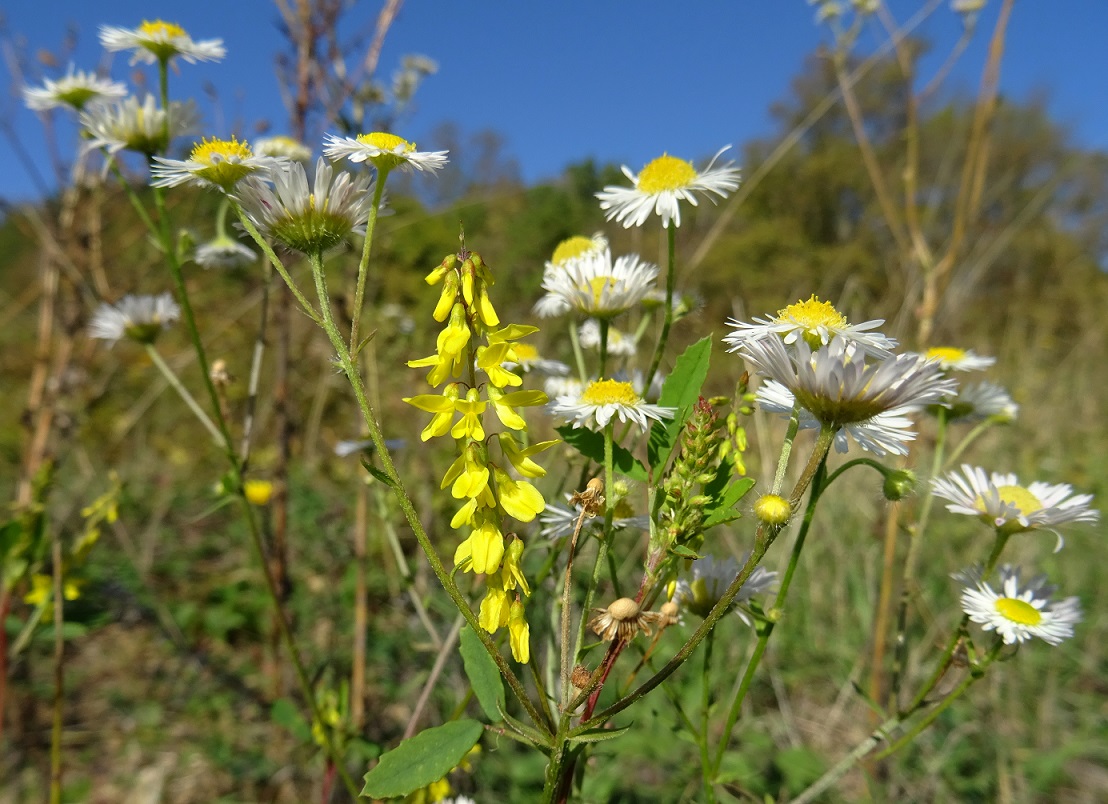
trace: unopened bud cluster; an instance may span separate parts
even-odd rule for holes
[[[513,657],[525,664],[529,659],[529,628],[525,618],[522,598],[531,592],[520,567],[524,544],[515,534],[504,535],[502,524],[505,516],[528,523],[546,507],[541,493],[527,480],[514,477],[537,478],[546,473],[531,457],[558,442],[548,441],[526,446],[516,433],[525,433],[528,425],[516,408],[546,404],[547,398],[544,392],[521,390],[522,378],[504,366],[519,360],[512,349],[515,341],[538,330],[534,327],[518,325],[499,327],[500,321],[487,293],[494,279],[479,254],[464,252],[449,256],[426,277],[427,284],[443,286],[432,317],[447,326],[438,335],[436,354],[407,363],[412,367],[430,367],[426,381],[433,387],[446,382],[440,393],[419,395],[404,401],[434,415],[421,434],[422,440],[449,435],[456,441],[458,455],[440,485],[463,504],[451,520],[451,527],[467,532],[455,553],[454,563],[467,571],[484,574],[488,590],[480,610],[480,625],[491,633],[507,625]],[[500,432],[488,433],[486,415],[490,406],[500,425]]]
[[[720,429],[717,412],[702,396],[694,406],[681,435],[680,451],[662,485],[665,501],[660,514],[659,531],[666,548],[681,544],[696,551],[702,541],[702,528],[706,507],[711,501],[711,497],[703,492],[703,487],[715,480],[719,465],[722,444],[727,440]]]

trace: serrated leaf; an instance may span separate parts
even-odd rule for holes
[[[751,478],[740,478],[725,488],[717,503],[708,510],[703,526],[705,530],[711,527],[739,518],[737,513],[733,511],[733,507],[744,497],[755,484],[755,480]]]
[[[566,443],[572,446],[584,456],[602,466],[604,462],[604,438],[603,434],[582,428],[575,428],[570,425],[564,425],[556,430]],[[615,471],[632,479],[644,482],[648,479],[646,469],[629,451],[617,444],[613,444],[613,467]]]
[[[606,741],[618,738],[630,729],[633,724],[629,724],[626,726],[612,729],[600,728],[589,729],[585,731],[570,737],[569,743],[593,743]]]
[[[441,779],[457,766],[478,741],[483,731],[483,725],[476,720],[464,719],[446,723],[426,730],[415,736],[402,742],[395,748],[383,755],[377,765],[365,775],[365,784],[361,795],[376,798],[386,798],[403,796]]]
[[[710,359],[712,337],[708,336],[688,347],[677,359],[673,371],[666,377],[658,404],[662,406],[676,408],[676,414],[673,420],[655,422],[651,428],[648,446],[648,461],[656,477],[660,475],[676,444],[678,436],[686,421],[693,404],[698,400],[704,382],[707,376]]]
[[[278,698],[271,707],[270,717],[273,722],[285,728],[298,740],[303,743],[309,743],[313,740],[308,723],[291,700],[287,698]]]
[[[460,640],[460,649],[466,674],[482,709],[491,722],[498,722],[501,718],[499,713],[505,703],[503,684],[495,660],[491,657],[477,634],[467,625],[462,630]]]

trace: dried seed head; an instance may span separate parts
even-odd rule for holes
[[[587,516],[596,516],[602,512],[605,500],[603,493],[604,485],[603,480],[598,477],[590,480],[585,490],[581,492],[575,492],[570,500],[573,505],[581,504]]]
[[[597,609],[589,624],[593,631],[604,640],[611,640],[617,638],[621,640],[631,640],[640,630],[649,636],[651,632],[651,625],[659,621],[661,615],[655,612],[643,611],[638,603],[630,598],[619,598],[604,609]]]
[[[217,359],[211,364],[210,371],[210,378],[215,386],[227,387],[233,380],[227,368],[226,360],[222,359]]]
[[[577,665],[572,669],[571,680],[571,684],[578,690],[584,689],[588,684],[591,677],[591,673],[587,667],[583,665]]]
[[[671,600],[662,604],[659,611],[659,627],[664,628],[677,623],[678,621],[679,606],[676,602]]]

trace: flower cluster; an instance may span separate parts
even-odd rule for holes
[[[480,610],[480,624],[491,633],[507,625],[513,657],[525,664],[529,659],[529,633],[522,598],[531,592],[521,568],[523,541],[514,534],[505,535],[502,526],[505,515],[521,522],[531,522],[546,506],[541,493],[527,480],[543,476],[546,472],[532,457],[558,442],[549,440],[528,446],[516,433],[525,433],[528,425],[517,409],[547,403],[547,395],[541,391],[522,389],[522,378],[507,366],[518,366],[524,358],[516,350],[518,340],[538,330],[533,327],[510,324],[503,327],[487,293],[494,278],[479,254],[464,252],[446,257],[426,278],[427,284],[443,286],[432,317],[447,326],[439,333],[435,354],[409,362],[408,366],[428,368],[427,381],[433,388],[445,384],[439,393],[406,398],[405,402],[434,415],[420,435],[424,441],[449,434],[457,443],[459,453],[440,485],[463,503],[451,521],[452,528],[469,530],[454,554],[455,565],[486,576],[487,593]],[[491,406],[502,429],[496,433],[487,432],[485,416]]]

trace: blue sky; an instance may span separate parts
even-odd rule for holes
[[[526,182],[557,176],[565,165],[586,158],[627,163],[635,170],[664,151],[687,158],[708,157],[726,143],[738,144],[773,130],[768,105],[784,96],[806,57],[828,34],[814,23],[812,8],[801,0],[724,0],[679,3],[650,0],[406,0],[386,42],[378,74],[387,77],[405,53],[423,53],[439,61],[440,72],[427,80],[397,133],[419,143],[440,122],[455,121],[465,133],[492,127],[506,139],[506,154],[518,161]],[[170,2],[166,0],[12,0],[5,11],[7,32],[26,53],[58,49],[70,27],[79,33],[75,64],[86,69],[109,62],[114,79],[129,79],[126,53],[106,62],[95,35],[101,23],[132,27],[147,18],[178,22],[196,39],[222,37],[229,53],[223,64],[182,65],[172,84],[173,97],[200,97],[205,83],[217,87],[223,112],[206,108],[207,134],[229,136],[235,122],[268,118],[279,132],[285,119],[274,73],[274,56],[282,44],[275,5],[264,0]],[[1104,97],[1108,60],[1102,39],[1108,30],[1108,1],[1072,0],[1068,3],[1022,0],[1015,5],[1002,74],[1002,92],[1017,99],[1046,94],[1053,117],[1068,127],[1079,145],[1108,149],[1108,105]],[[0,109],[45,177],[51,175],[40,122],[10,93]],[[975,40],[953,74],[953,85],[972,92],[977,85],[999,0],[988,0]],[[35,197],[35,185],[7,139],[0,140],[0,197],[10,201]],[[920,29],[935,45],[927,65],[933,70],[960,35],[961,22],[944,1]],[[352,30],[371,31],[380,3],[362,0],[345,17]],[[925,1],[891,0],[892,12],[903,22]],[[58,140],[63,151],[76,146],[73,129],[58,117]],[[875,29],[863,36],[862,47],[870,50],[881,41]],[[64,72],[64,63],[47,76]]]

